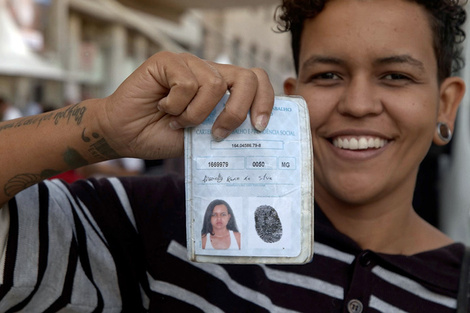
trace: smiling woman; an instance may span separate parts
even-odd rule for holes
[[[451,136],[441,136],[452,132],[458,107],[466,88],[460,78],[451,76],[452,61],[461,66],[458,49],[454,44],[461,41],[464,35],[461,29],[465,14],[455,1],[356,1],[338,0],[310,2],[299,0],[284,0],[280,18],[292,34],[292,44],[298,77],[287,79],[284,85],[286,94],[303,96],[309,107],[315,163],[315,199],[318,209],[338,231],[354,242],[363,251],[374,251],[372,270],[398,268],[406,265],[394,261],[388,264],[377,261],[380,255],[408,255],[408,269],[418,270],[423,262],[432,264],[436,259],[448,254],[439,264],[454,272],[453,291],[457,289],[460,266],[453,267],[455,259],[461,260],[464,246],[456,243],[421,219],[413,209],[413,193],[420,164],[432,143],[443,145],[449,142]],[[379,287],[372,280],[363,290],[345,289],[343,307],[348,305],[347,299],[362,297],[369,301],[364,310],[416,312],[415,308],[398,299],[394,300],[382,294]],[[433,251],[437,256],[418,260],[417,255]],[[418,280],[433,280],[431,272],[424,271]],[[331,238],[322,237],[316,232],[316,240],[331,245]],[[363,277],[355,270],[354,262],[350,268],[351,277]],[[418,311],[441,312],[442,308],[418,308]],[[345,252],[352,248],[337,242],[336,247]],[[369,264],[358,252],[357,261],[364,266]],[[354,286],[356,279],[349,280],[346,286]],[[409,275],[410,281],[417,280],[415,276]],[[365,289],[374,291],[368,295]]]
[[[348,235],[366,249],[390,253],[412,254],[447,245],[452,241],[436,230],[430,227],[414,213],[412,206],[413,192],[419,165],[426,154],[433,139],[438,144],[446,143],[438,135],[437,123],[453,126],[459,102],[463,95],[464,85],[461,79],[454,77],[438,80],[440,68],[436,58],[433,41],[434,36],[428,12],[419,4],[406,1],[337,1],[327,1],[322,11],[315,18],[306,20],[301,33],[298,58],[298,78],[288,79],[285,84],[286,93],[300,95],[306,99],[309,107],[315,159],[315,199],[325,213],[339,230]]]

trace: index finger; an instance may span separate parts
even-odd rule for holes
[[[244,69],[230,65],[225,65],[217,64],[216,67],[227,83],[231,94],[223,110],[218,117],[213,125],[212,132],[214,138],[219,141],[224,139],[234,130],[241,125],[246,118],[249,111],[251,111],[251,121],[254,127],[259,131],[264,130],[268,123],[274,103],[274,90],[265,71],[258,69]]]

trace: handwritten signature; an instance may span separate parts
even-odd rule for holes
[[[244,176],[228,176],[224,177],[223,175],[219,173],[219,174],[215,176],[211,176],[205,175],[203,179],[202,178],[203,183],[228,183],[244,181],[261,181],[259,182],[273,181],[273,177],[266,173],[263,175],[259,175],[254,177],[248,176],[242,177]]]

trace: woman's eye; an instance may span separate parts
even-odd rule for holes
[[[404,74],[398,73],[390,73],[383,76],[382,75],[382,80],[386,86],[387,85],[394,87],[397,87],[408,86],[409,84],[414,82],[414,80],[409,76]]]
[[[227,213],[223,213],[219,214],[220,215],[219,216],[224,217],[227,216]],[[213,214],[210,216],[215,217],[217,217],[218,215],[217,214]]]
[[[308,83],[313,83],[314,85],[327,87],[331,86],[335,86],[343,79],[339,75],[333,72],[324,72],[322,73],[314,74],[310,76],[310,78],[305,82]]]
[[[384,78],[388,80],[409,80],[411,79],[407,76],[399,73],[390,73],[392,74],[385,75]]]
[[[331,80],[335,80],[339,79],[339,76],[334,73],[330,72],[328,72],[319,74],[313,76],[313,79],[318,79]]]

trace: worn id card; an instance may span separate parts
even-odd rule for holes
[[[220,142],[215,141],[211,134],[211,128],[215,119],[224,107],[229,95],[227,94],[219,103],[207,119],[199,126],[185,130],[185,144],[187,240],[188,254],[190,260],[200,262],[227,263],[254,263],[299,264],[309,262],[313,254],[313,161],[309,117],[305,101],[299,97],[277,97],[267,129],[261,132],[254,129],[249,118],[227,138]]]

